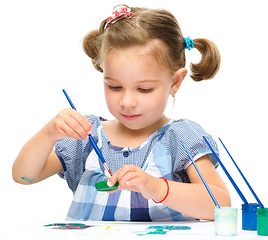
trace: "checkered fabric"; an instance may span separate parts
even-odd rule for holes
[[[56,142],[55,149],[56,153],[62,163],[64,170],[62,173],[74,195],[66,220],[70,220],[127,221],[171,221],[194,220],[189,217],[169,208],[162,204],[157,204],[150,200],[145,199],[140,193],[132,192],[128,190],[122,190],[111,194],[104,192],[97,192],[95,188],[95,183],[109,178],[105,173],[101,162],[88,140],[75,140],[65,138]],[[216,142],[203,129],[200,125],[192,121],[184,119],[178,120],[171,120],[154,133],[139,147],[134,149],[117,147],[112,145],[101,124],[101,118],[91,115],[86,117],[88,117],[92,125],[92,136],[96,142],[112,172],[113,173],[126,164],[133,164],[139,167],[149,174],[156,177],[164,177],[169,180],[180,182],[190,182],[185,170],[191,163],[190,159],[181,145],[180,140],[184,142],[194,160],[208,154],[214,166],[217,167],[217,161],[204,141],[202,136],[205,136],[211,144],[214,149],[218,153]]]

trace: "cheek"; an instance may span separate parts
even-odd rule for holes
[[[108,109],[113,115],[118,111],[119,103],[119,99],[118,94],[116,94],[108,89],[109,90],[105,91],[105,95],[106,105]]]
[[[141,102],[142,105],[144,110],[145,110],[148,112],[152,112],[155,114],[163,113],[165,110],[168,100],[168,95],[167,95],[162,92],[163,93],[154,94],[147,98],[142,101]]]
[[[115,101],[115,97],[111,97],[113,96],[110,94],[108,94],[105,96],[107,104],[109,105],[113,105],[113,104]]]
[[[115,99],[112,95],[110,91],[105,88],[104,91],[106,102],[107,106],[112,105],[112,103],[114,100]]]
[[[163,106],[165,107],[168,101],[169,97],[169,90],[167,89],[161,89],[161,91],[156,92],[153,98],[152,99],[155,103],[155,105],[160,107],[160,106],[164,107]]]
[[[112,100],[113,98],[113,93],[109,87],[105,84],[104,85],[104,89],[105,99],[108,100]]]

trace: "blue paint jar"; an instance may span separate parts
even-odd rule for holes
[[[257,209],[259,205],[256,203],[249,203],[247,204],[242,204],[242,229],[245,230],[256,231],[257,229]]]

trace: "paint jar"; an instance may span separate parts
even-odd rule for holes
[[[257,209],[259,205],[256,203],[250,203],[246,204],[242,204],[242,228],[243,230],[247,230],[256,231],[257,229]]]
[[[236,236],[237,234],[237,220],[238,210],[237,208],[227,207],[219,207],[221,208],[216,207],[214,211],[215,217],[215,234],[221,236]]]
[[[257,234],[263,236],[268,236],[268,208],[258,208],[257,211]]]

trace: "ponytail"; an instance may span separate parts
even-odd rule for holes
[[[99,54],[99,53],[101,49],[101,45],[100,36],[101,38],[100,30],[96,30],[93,30],[86,35],[83,40],[83,49],[87,56],[91,58],[93,66],[99,71],[101,72],[103,71],[101,67],[100,66],[101,60]]]
[[[202,56],[201,60],[197,63],[192,63],[191,62],[190,67],[192,74],[189,76],[195,81],[199,81],[204,80],[211,79],[215,76],[218,71],[220,67],[221,58],[220,55],[219,51],[216,45],[211,41],[207,39],[206,39],[199,38],[194,40],[194,48],[195,48],[200,52]]]

